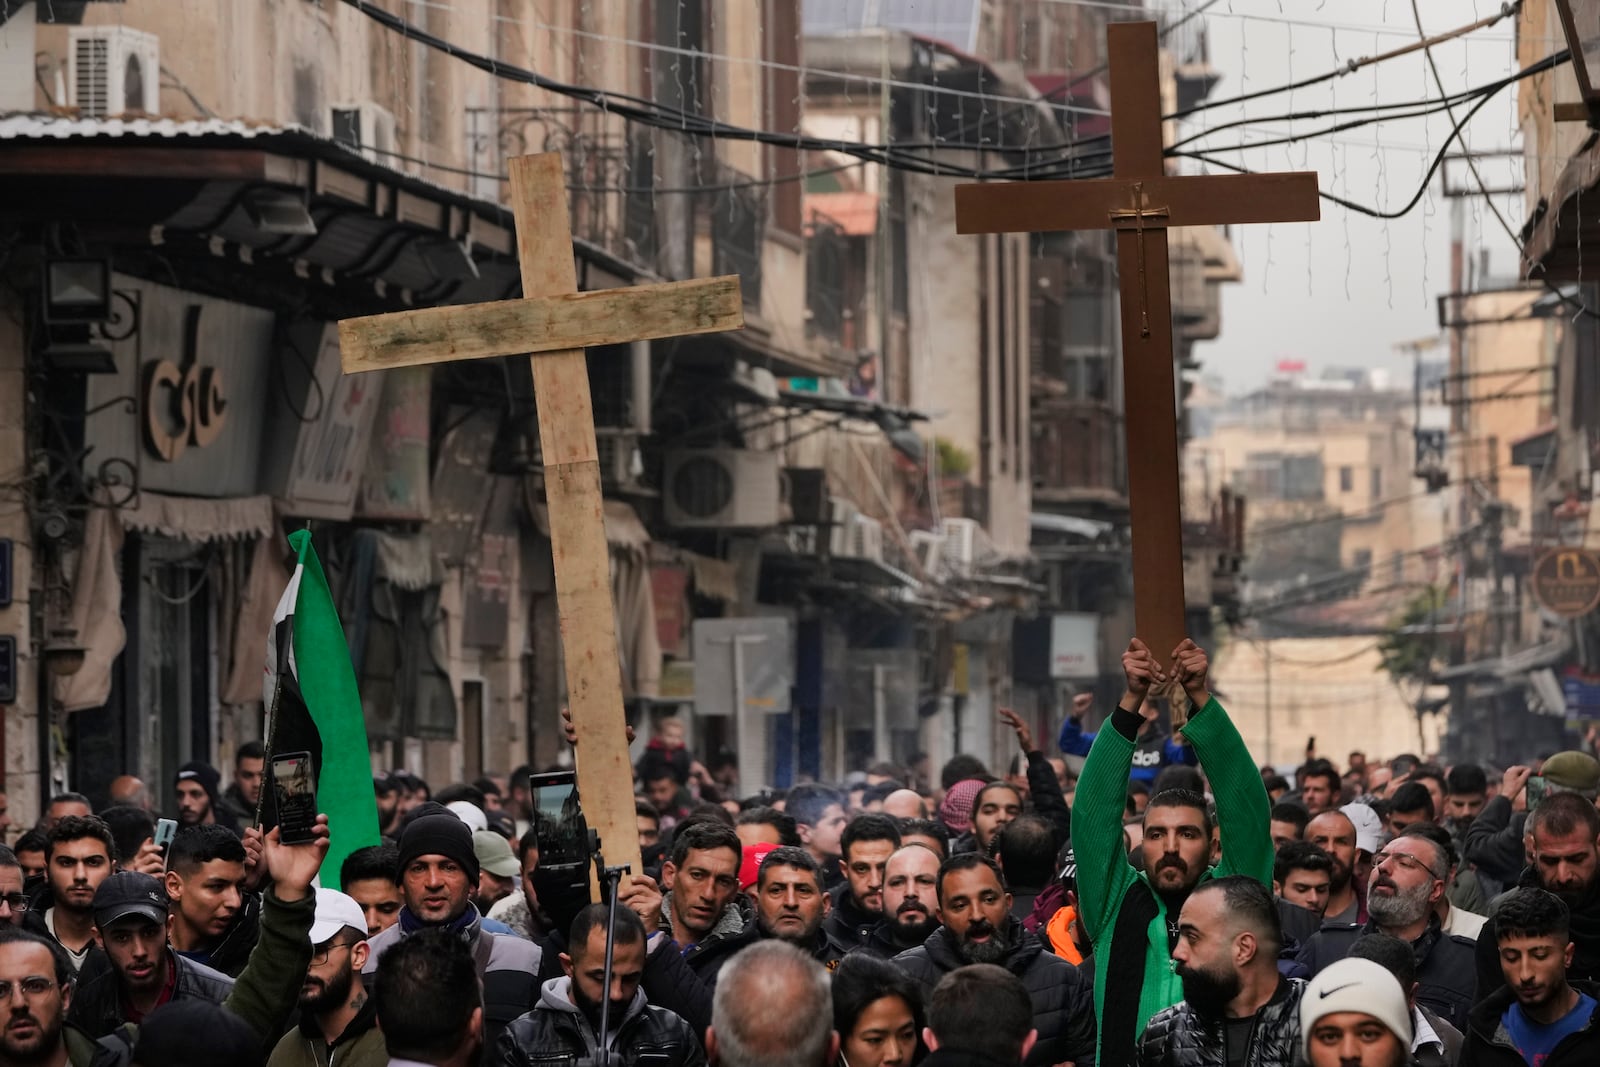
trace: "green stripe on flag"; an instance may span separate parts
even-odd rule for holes
[[[308,529],[288,535],[303,571],[291,620],[295,670],[300,692],[321,740],[322,763],[318,779],[318,805],[329,820],[331,846],[321,870],[321,885],[338,887],[340,867],[351,851],[381,843],[364,715],[344,632]]]

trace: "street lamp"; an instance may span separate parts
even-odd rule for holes
[[[1600,127],[1600,0],[1554,0],[1561,18],[1563,29],[1572,57],[1572,65],[1577,78],[1589,125]],[[1569,114],[1562,114],[1564,109],[1557,105],[1557,119],[1574,117]]]

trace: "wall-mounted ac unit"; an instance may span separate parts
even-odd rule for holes
[[[854,553],[855,545],[853,532],[858,510],[850,500],[840,497],[830,497],[828,504],[830,515],[828,534],[829,555],[836,557],[851,557]]]
[[[100,118],[133,113],[159,114],[160,60],[159,40],[156,35],[122,26],[73,27],[69,32],[68,78],[70,103],[84,118]]]
[[[982,532],[980,524],[975,520],[963,518],[950,518],[943,521],[944,545],[944,558],[948,564],[959,571],[971,569],[979,550],[979,542]]]
[[[637,490],[640,486],[640,477],[643,472],[642,458],[639,449],[639,433],[631,428],[607,427],[596,427],[597,452],[603,485],[621,490]]]
[[[923,575],[930,580],[936,580],[940,577],[943,564],[943,552],[945,541],[944,536],[928,531],[917,530],[909,533],[911,547],[920,565]]]
[[[779,453],[722,448],[672,451],[666,455],[663,482],[664,517],[669,525],[682,528],[760,528],[776,525],[780,520]]]
[[[883,524],[878,520],[862,515],[857,515],[852,530],[852,555],[856,558],[881,563],[883,559]]]
[[[376,103],[365,101],[332,109],[331,132],[334,140],[352,149],[359,151],[371,161],[393,166],[396,162],[396,122],[392,113]]]

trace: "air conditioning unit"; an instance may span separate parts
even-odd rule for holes
[[[639,446],[639,433],[631,428],[619,427],[596,427],[597,454],[603,486],[630,491],[639,488],[643,467]]]
[[[335,141],[361,153],[372,162],[394,165],[397,148],[395,115],[378,104],[368,101],[332,108],[331,133]]]
[[[944,545],[944,559],[952,568],[963,572],[970,569],[978,555],[982,532],[980,524],[975,520],[964,518],[951,518],[943,521]]]
[[[856,558],[879,563],[883,562],[883,526],[880,521],[863,515],[856,515],[852,530],[852,555]]]
[[[944,537],[929,531],[916,530],[909,533],[911,547],[920,565],[922,573],[929,579],[936,579],[940,576],[943,563]]]
[[[781,520],[780,453],[722,448],[674,451],[666,455],[663,481],[664,517],[669,525],[682,528],[762,528],[777,525]]]
[[[840,497],[830,497],[828,503],[830,516],[828,531],[830,556],[843,558],[853,556],[855,548],[855,542],[853,532],[858,510],[850,500]]]
[[[160,61],[159,38],[152,34],[122,26],[73,27],[69,32],[68,78],[70,103],[84,118],[101,118],[132,113],[159,114]]]

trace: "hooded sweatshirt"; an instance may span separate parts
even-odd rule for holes
[[[505,1065],[548,1063],[556,1059],[593,1059],[602,1047],[615,1053],[622,1063],[648,1063],[662,1067],[704,1067],[706,1060],[698,1038],[683,1019],[668,1010],[651,1005],[642,989],[636,989],[626,1011],[618,1018],[609,1019],[604,1043],[587,1015],[573,1003],[571,977],[559,977],[544,983],[533,1009],[510,1024],[497,1040],[490,1062]]]

